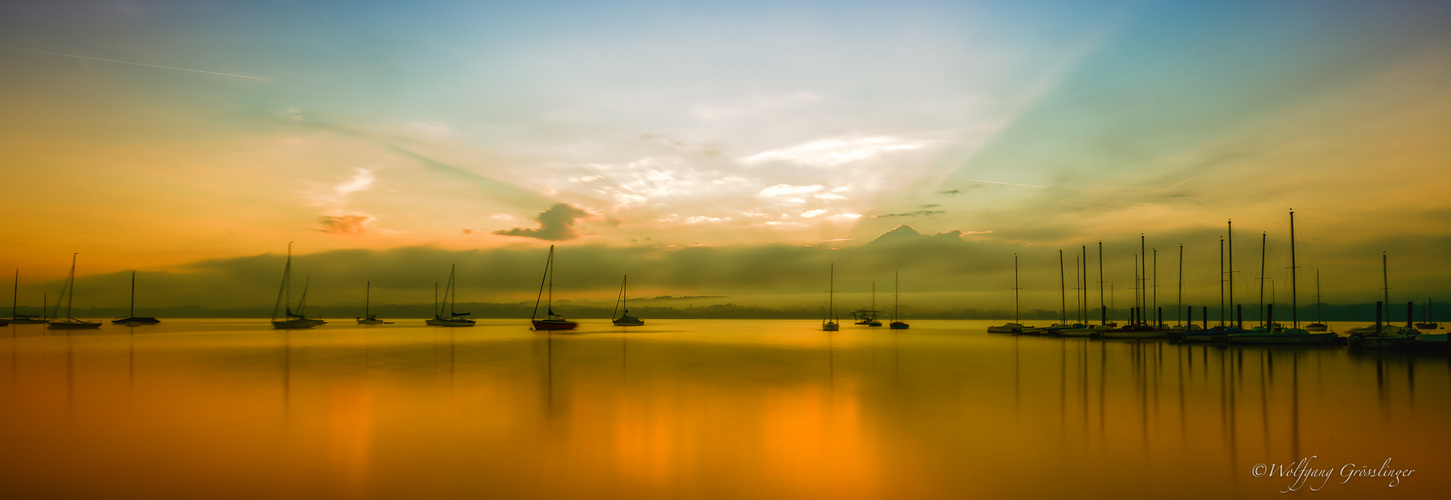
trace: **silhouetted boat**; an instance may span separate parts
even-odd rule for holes
[[[278,298],[275,304],[271,319],[271,323],[275,329],[302,329],[311,328],[320,324],[304,317],[299,312],[295,314],[291,308],[290,289],[291,244],[289,243],[287,257],[281,287]],[[280,311],[282,315],[278,316]]]
[[[1310,323],[1305,326],[1304,329],[1311,332],[1323,332],[1328,331],[1328,326],[1323,322],[1321,312],[1322,301],[1321,301],[1319,269],[1317,267],[1316,274],[1316,300],[1317,318],[1315,322]]]
[[[1231,334],[1226,336],[1229,343],[1262,344],[1331,344],[1337,342],[1338,336],[1332,332],[1312,333],[1307,330],[1298,328],[1298,318],[1293,316],[1297,314],[1296,289],[1296,264],[1294,233],[1293,211],[1290,211],[1290,237],[1292,290],[1292,328],[1285,328],[1273,322],[1273,303],[1268,311],[1265,326],[1255,328],[1247,332]]]
[[[875,309],[875,283],[872,281],[871,307],[867,309],[861,309],[852,312],[853,318],[857,320],[855,323],[857,325],[873,327],[879,327],[883,325],[877,318],[880,312]]]
[[[386,322],[377,318],[375,314],[370,314],[370,289],[371,281],[366,282],[365,295],[365,313],[363,317],[356,318],[358,324],[372,325],[381,324],[393,324],[390,322]]]
[[[1018,257],[1015,253],[1014,259],[1015,285],[1013,289],[1014,293],[1015,306],[1014,313],[1015,318],[1014,322],[996,326],[991,326],[986,329],[988,333],[1022,334],[1029,331],[1035,331],[1035,328],[1025,326],[1019,322],[1019,294]]]
[[[900,319],[899,310],[899,300],[900,296],[899,289],[899,272],[894,272],[894,307],[892,320],[889,324],[889,329],[909,329],[910,325]]]
[[[61,320],[50,321],[46,328],[51,329],[94,329],[102,325],[98,322],[89,322],[76,319],[72,316],[72,307],[74,292],[74,279],[76,260],[77,254],[73,254],[73,263],[62,293],[66,304],[66,315],[65,319]],[[56,316],[59,317],[59,312],[60,304],[58,303],[56,309]]]
[[[615,312],[619,312],[623,309],[623,314],[619,317],[611,321],[616,326],[643,326],[643,321],[636,317],[630,316],[627,306],[627,275],[622,278],[622,285],[620,293],[617,299],[616,308],[610,317],[614,317]]]
[[[1429,297],[1426,304],[1425,317],[1425,322],[1415,323],[1415,327],[1419,330],[1430,330],[1439,329],[1439,324],[1432,321],[1431,316],[1432,303]]]
[[[1383,252],[1382,260],[1383,268],[1383,291],[1385,295],[1385,302],[1377,303],[1376,320],[1375,325],[1352,329],[1347,340],[1350,347],[1376,349],[1400,348],[1408,346],[1421,332],[1409,327],[1412,320],[1408,314],[1407,327],[1400,327],[1389,324],[1388,279],[1388,272],[1387,255]],[[1386,323],[1381,322],[1383,310],[1385,313]]]
[[[834,263],[832,263],[829,268],[828,311],[827,317],[823,319],[822,328],[823,331],[839,331],[839,322],[834,316]]]
[[[552,309],[552,286],[554,246],[551,244],[543,277],[541,281],[540,296],[536,298],[536,305],[531,316],[532,327],[536,330],[573,330],[579,325],[555,313]],[[546,304],[546,319],[537,319],[537,311],[540,300],[544,295],[546,284],[548,288],[548,300]]]
[[[18,315],[18,268],[17,268],[15,277],[12,308],[12,317],[7,319],[0,320],[7,324],[44,324],[48,322],[48,319],[33,315]],[[43,304],[42,311],[46,310],[46,305]]]
[[[127,326],[138,326],[160,324],[159,320],[153,317],[138,317],[134,315],[135,297],[135,279],[136,273],[134,270],[131,282],[131,291],[130,312],[127,318],[112,320],[112,323]]]
[[[443,305],[438,304],[436,294],[435,318],[426,320],[426,325],[452,327],[471,327],[475,325],[475,321],[464,317],[470,314],[469,312],[457,313],[453,310],[456,303],[456,284],[455,280],[456,264],[451,264],[451,270],[443,298]],[[443,315],[446,307],[448,315]]]

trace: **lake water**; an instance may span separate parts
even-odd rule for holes
[[[420,319],[362,328],[342,319],[310,331],[274,331],[262,320],[168,320],[162,325],[130,329],[107,324],[98,332],[58,334],[33,324],[0,328],[0,498],[758,498],[1175,497],[1440,498],[1451,488],[1451,359],[1445,355],[1351,350],[1343,347],[1206,347],[1144,342],[1004,336],[984,333],[989,321],[916,321],[905,331],[851,326],[828,335],[814,321],[646,320],[650,325],[624,330],[593,319],[571,334],[532,333],[523,320],[484,320],[471,329],[427,328]],[[1290,467],[1304,459],[1307,478],[1298,484]],[[1414,470],[1398,478],[1362,474]]]

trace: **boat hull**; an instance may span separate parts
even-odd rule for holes
[[[1227,335],[1228,341],[1233,344],[1291,345],[1334,344],[1337,340],[1337,335],[1331,331],[1321,333],[1306,333],[1302,334],[1288,333],[1255,333],[1233,334]]]
[[[286,330],[295,329],[307,329],[318,325],[316,323],[303,319],[294,319],[292,320],[275,320],[271,322],[274,329],[282,329]]]
[[[612,320],[612,323],[616,326],[642,326],[644,325],[643,321],[637,318],[629,317],[623,317],[618,319]]]
[[[1097,336],[1103,339],[1127,339],[1131,340],[1150,339],[1167,339],[1169,332],[1164,330],[1106,330],[1098,333]]]
[[[91,329],[99,328],[102,324],[98,322],[72,321],[52,321],[47,326],[48,329],[57,330],[68,330]]]
[[[138,326],[159,324],[161,322],[153,317],[129,317],[127,318],[119,319],[110,321],[114,324],[126,326]]]
[[[385,322],[381,320],[373,319],[359,319],[356,324],[365,325],[371,325],[384,324]]]
[[[579,325],[575,322],[566,320],[531,320],[534,330],[574,330]]]
[[[432,326],[457,327],[471,327],[475,325],[475,321],[468,319],[455,319],[435,318],[426,320],[426,324]]]
[[[1013,323],[996,326],[991,326],[987,328],[987,333],[1017,334],[1021,333],[1025,327],[1021,324]]]
[[[823,323],[822,328],[823,331],[839,331],[839,324],[834,322],[826,322],[828,323]]]
[[[889,328],[894,330],[901,329],[909,329],[910,325],[904,322],[893,322],[889,324]]]

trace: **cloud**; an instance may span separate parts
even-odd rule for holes
[[[900,213],[877,215],[871,217],[877,218],[900,217],[908,217],[927,216],[945,213],[947,211],[941,210],[919,210],[917,211]]]
[[[785,148],[765,151],[744,158],[740,161],[747,164],[773,161],[786,161],[815,166],[834,166],[874,157],[886,152],[921,149],[924,145],[889,137],[872,137],[848,140],[834,139],[824,139]]]
[[[536,238],[549,241],[558,241],[576,239],[582,235],[575,227],[576,220],[588,217],[591,213],[564,203],[560,203],[540,213],[537,219],[540,224],[538,228],[518,228],[496,231],[493,234]]]
[[[352,213],[338,216],[324,216],[320,218],[320,226],[319,231],[331,234],[360,235],[366,232],[366,225],[370,223],[374,220],[373,216],[361,213]]]

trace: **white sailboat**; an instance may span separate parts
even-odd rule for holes
[[[294,313],[291,308],[290,293],[291,243],[289,243],[287,257],[281,287],[278,298],[275,304],[271,319],[271,323],[275,329],[302,329],[311,328],[319,324],[304,317],[300,312]],[[305,291],[303,299],[305,300]]]
[[[62,293],[65,302],[66,314],[65,319],[60,320],[50,321],[47,327],[49,329],[94,329],[102,325],[98,322],[89,322],[76,319],[72,316],[72,307],[74,292],[74,283],[76,259],[77,254],[73,254],[73,263]],[[59,317],[60,302],[57,302],[56,311],[55,317]]]
[[[456,263],[451,269],[444,295],[444,303],[435,310],[435,317],[426,321],[426,325],[452,327],[471,327],[475,325],[475,321],[464,317],[471,313],[457,313],[453,310],[456,303],[456,286],[455,281]],[[448,315],[443,314],[446,306]]]
[[[620,293],[617,299],[616,307],[614,312],[610,315],[613,319],[615,312],[624,311],[622,315],[611,321],[616,326],[643,326],[643,321],[636,317],[630,316],[627,306],[627,282],[628,278],[626,274],[623,279]]]

